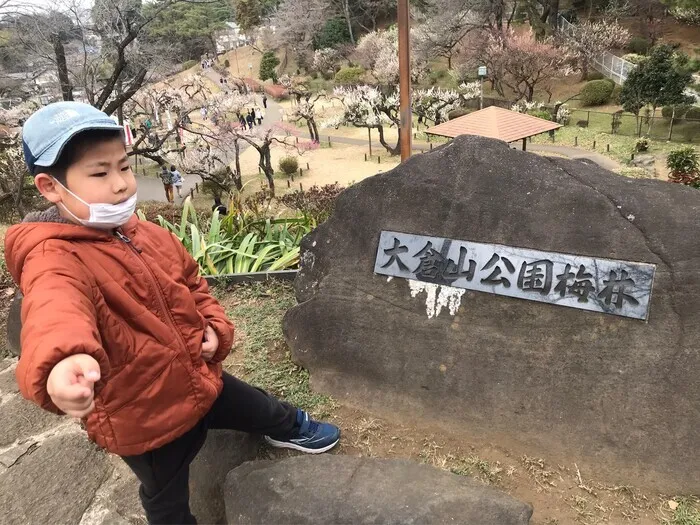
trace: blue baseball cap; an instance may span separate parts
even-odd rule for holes
[[[54,165],[58,160],[66,144],[77,134],[86,130],[108,130],[123,131],[122,127],[105,113],[88,104],[69,101],[49,104],[32,114],[25,123],[22,130],[23,149],[26,162],[31,174],[34,174],[36,166],[49,167]]]

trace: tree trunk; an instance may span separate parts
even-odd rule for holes
[[[668,137],[667,138],[668,141],[671,141],[672,137],[673,128],[675,119],[675,106],[676,105],[672,106],[672,116],[670,121]]]
[[[353,32],[351,19],[349,7],[349,0],[343,0],[343,5],[344,15],[347,22],[349,32],[350,40],[353,46],[356,44]]]
[[[260,160],[259,165],[266,177],[273,197],[275,196],[274,171],[271,164],[271,156],[269,143],[261,147],[259,151],[260,155]]]
[[[550,4],[551,10],[549,14],[549,18],[550,24],[553,30],[556,30],[558,26],[558,20],[559,8],[560,0],[550,0]]]
[[[315,136],[313,132],[313,127],[312,129],[311,123],[309,119],[307,119],[306,122],[307,127],[310,137],[310,138],[313,142],[315,140]]]
[[[652,112],[651,116],[649,120],[649,123],[647,131],[647,136],[650,136],[652,128],[655,118],[655,113],[657,108],[658,107],[654,106],[652,108]]]
[[[383,127],[380,123],[377,127],[379,136],[379,140],[382,145],[387,151],[391,156],[396,156],[400,154],[401,132],[400,128],[398,129],[399,137],[396,146],[392,147],[385,140]]]
[[[64,101],[73,101],[72,86],[69,79],[64,46],[60,34],[56,35],[52,35],[52,43],[57,66],[57,70],[62,96]]]
[[[312,118],[310,122],[311,122],[311,126],[313,130],[313,139],[316,143],[320,143],[320,137],[315,119]]]
[[[234,182],[236,187],[241,192],[243,188],[242,181],[242,176],[240,164],[240,149],[238,139],[234,139],[235,168],[234,178]]]

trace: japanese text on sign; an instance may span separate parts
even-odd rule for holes
[[[374,269],[375,273],[518,298],[640,319],[647,320],[655,268],[653,264],[630,262],[555,253],[497,245],[447,239],[387,231],[382,231]]]

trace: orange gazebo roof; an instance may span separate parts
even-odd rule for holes
[[[561,124],[525,114],[494,106],[492,106],[457,118],[430,128],[424,131],[428,134],[453,138],[460,135],[476,135],[498,139],[508,142],[513,142],[536,135],[560,128]]]

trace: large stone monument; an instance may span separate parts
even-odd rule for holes
[[[301,270],[295,284],[299,304],[288,312],[283,326],[295,360],[310,370],[314,387],[356,405],[368,405],[393,417],[434,421],[474,439],[492,440],[525,453],[545,454],[553,460],[584,465],[599,474],[667,491],[699,492],[700,370],[700,191],[660,181],[627,179],[585,162],[543,157],[510,149],[500,141],[464,136],[428,154],[418,155],[391,171],[363,181],[341,194],[332,217],[303,241]]]

